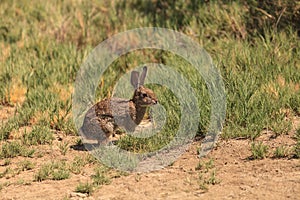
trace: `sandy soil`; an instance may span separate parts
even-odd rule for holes
[[[201,159],[197,158],[197,149],[201,143],[195,141],[190,148],[173,164],[161,170],[147,173],[132,173],[112,178],[111,184],[102,186],[95,191],[90,196],[83,194],[73,193],[79,182],[91,181],[90,177],[96,164],[87,164],[78,175],[72,174],[71,178],[59,181],[48,180],[40,182],[33,181],[34,175],[42,164],[51,160],[62,160],[71,161],[75,156],[88,157],[88,152],[75,148],[69,150],[65,156],[61,154],[57,145],[61,142],[67,141],[71,144],[75,142],[77,138],[76,136],[59,136],[52,146],[46,145],[40,146],[40,150],[45,156],[30,158],[36,165],[33,170],[23,171],[15,175],[0,177],[0,185],[2,185],[0,192],[0,199],[4,200],[21,199],[109,199],[223,199],[300,199],[300,159],[295,159],[290,156],[281,159],[273,158],[273,153],[276,147],[284,145],[289,149],[292,149],[295,143],[293,136],[294,132],[274,138],[270,132],[265,132],[257,140],[269,146],[269,154],[266,159],[258,160],[251,159],[251,152],[249,140],[237,140],[219,141],[218,146],[206,157]],[[11,159],[10,166],[13,170],[18,162],[26,158],[18,157]],[[199,162],[203,165],[212,161],[213,165],[207,168],[197,169]],[[0,174],[8,167],[4,165],[5,160],[0,160]]]

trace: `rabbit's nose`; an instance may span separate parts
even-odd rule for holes
[[[154,105],[157,104],[157,100],[154,100],[153,98],[152,102]]]

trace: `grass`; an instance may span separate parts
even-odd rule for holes
[[[18,164],[18,168],[22,171],[30,170],[34,169],[35,165],[34,163],[33,163],[29,160],[23,160],[25,161],[20,161]]]
[[[216,170],[214,166],[214,161],[215,160],[211,159],[206,162],[199,162],[195,169],[196,170],[199,172],[198,177],[198,184],[200,189],[206,191],[208,190],[209,185],[214,185],[220,183],[220,181],[216,176]]]
[[[79,68],[93,48],[105,39],[115,34],[132,28],[157,26],[177,30],[189,36],[210,54],[224,81],[226,92],[226,119],[221,137],[225,139],[236,138],[248,138],[252,140],[260,136],[263,130],[271,130],[277,136],[291,132],[293,116],[300,116],[300,68],[299,15],[297,1],[280,0],[268,1],[259,4],[255,1],[207,1],[197,2],[193,0],[172,2],[168,0],[163,2],[147,0],[142,2],[136,0],[124,1],[97,1],[79,2],[67,0],[62,3],[53,4],[49,2],[35,1],[31,4],[15,1],[3,0],[0,4],[0,13],[2,17],[0,24],[0,159],[11,159],[19,156],[32,157],[41,145],[53,145],[54,135],[59,132],[64,135],[78,135],[72,119],[72,99],[73,85]],[[152,49],[145,49],[131,52],[121,56],[110,65],[96,88],[96,97],[95,101],[111,95],[115,84],[123,74],[144,63],[160,63],[170,66],[185,77],[196,92],[200,114],[197,135],[202,137],[208,131],[211,111],[211,102],[203,78],[197,74],[193,66],[182,58],[170,52]],[[167,88],[158,85],[148,84],[155,92],[166,111],[167,120],[165,126],[156,136],[145,138],[124,137],[117,143],[121,148],[135,153],[154,151],[168,144],[174,137],[180,123],[180,103],[174,93]],[[80,174],[87,163],[95,165],[96,160],[90,156],[88,160],[77,157],[70,163],[47,163],[41,166],[35,166],[38,171],[35,176],[36,182],[50,179],[59,180],[69,178],[71,173]],[[109,183],[106,172],[99,168],[92,178],[94,183],[81,183],[78,190],[91,193],[94,186]],[[254,159],[263,159],[266,155],[269,149],[261,143],[252,143],[251,148]],[[17,109],[8,119],[2,120],[2,108],[12,106]],[[300,158],[299,128],[295,135],[297,143],[293,151],[295,158]],[[66,155],[71,144],[61,142],[58,148],[62,155]],[[212,173],[201,180],[204,185],[213,184],[216,176]],[[213,163],[200,163],[195,169],[210,171],[213,165]],[[283,157],[286,153],[284,147],[278,147],[274,153],[274,157]],[[32,168],[32,163],[26,161],[18,167],[24,171]],[[19,139],[12,134],[28,127],[32,130],[24,133]],[[38,151],[38,159],[48,154]]]
[[[296,144],[294,148],[294,157],[299,159],[300,157],[300,129],[297,129],[296,133],[296,137],[295,138],[297,143]]]
[[[78,156],[74,156],[76,157],[74,158],[72,163],[69,166],[70,171],[75,174],[80,174],[82,172],[82,168],[87,164],[90,162],[88,160]]]
[[[41,166],[41,167],[35,175],[34,178],[34,180],[40,182],[46,180],[62,180],[70,178],[70,172],[65,162],[60,162],[59,161],[55,162],[47,163]]]
[[[5,177],[7,179],[8,179],[15,176],[15,171],[10,167],[6,167],[4,171],[1,173],[0,174],[0,178]]]
[[[59,144],[59,148],[62,155],[66,155],[66,154],[69,149],[69,143],[67,142],[63,142]]]
[[[95,169],[95,173],[92,175],[93,185],[97,186],[110,184],[111,182],[111,180],[106,174],[108,170],[109,169],[107,169],[103,167],[99,167]]]
[[[24,144],[31,145],[49,144],[51,144],[53,139],[54,139],[53,132],[52,134],[51,129],[45,126],[33,126],[33,127],[32,131],[28,133],[24,133],[23,136],[23,140]]]
[[[20,142],[14,141],[9,143],[5,143],[1,146],[0,153],[0,158],[12,158],[17,156],[32,157],[35,151],[36,150],[26,147],[24,147]]]
[[[252,156],[250,157],[253,159],[262,159],[266,157],[268,152],[269,147],[266,145],[265,145],[261,142],[252,142],[251,147]]]
[[[299,114],[300,101],[299,94],[299,52],[299,42],[297,34],[294,29],[298,25],[280,26],[288,22],[287,18],[292,16],[292,11],[282,15],[276,30],[268,29],[274,25],[252,10],[256,5],[260,11],[266,8],[268,13],[272,13],[277,16],[276,12],[268,6],[248,2],[244,8],[239,2],[226,3],[222,2],[214,2],[197,4],[193,1],[184,2],[180,1],[173,5],[168,1],[163,5],[169,8],[161,15],[156,12],[159,6],[155,4],[149,7],[147,1],[139,5],[134,0],[127,3],[117,1],[114,9],[108,9],[107,14],[110,18],[105,18],[96,11],[105,8],[112,8],[110,3],[98,3],[94,2],[80,4],[69,1],[65,4],[77,11],[72,12],[64,6],[59,9],[52,9],[54,5],[45,5],[37,2],[35,6],[30,6],[15,2],[3,1],[2,6],[2,12],[4,16],[0,40],[4,50],[1,56],[2,63],[0,76],[3,83],[0,89],[2,104],[10,103],[17,91],[11,91],[16,84],[21,88],[25,88],[25,101],[21,104],[17,114],[0,128],[0,139],[6,140],[12,131],[26,125],[36,124],[56,130],[71,134],[77,134],[70,117],[71,105],[71,90],[78,68],[92,47],[115,32],[123,31],[121,24],[128,24],[126,29],[143,26],[157,26],[173,28],[189,35],[209,52],[220,70],[225,82],[227,98],[227,115],[222,138],[232,138],[239,137],[256,138],[264,128],[272,129],[277,135],[289,131],[290,122],[282,119],[282,115],[277,114],[283,109],[288,109],[295,115]],[[208,127],[210,108],[210,103],[204,82],[194,72],[187,62],[172,53],[155,50],[140,50],[122,56],[112,64],[110,69],[105,73],[102,86],[98,88],[97,97],[102,98],[110,94],[113,84],[117,81],[121,74],[135,66],[147,62],[160,62],[172,66],[188,78],[193,88],[198,91],[197,97],[199,101],[200,116],[198,134],[205,134]],[[150,140],[143,140],[137,141],[129,137],[121,142],[120,146],[126,149],[156,149],[168,143],[170,138],[163,139],[154,137]],[[156,91],[161,102],[170,105],[169,114],[177,113],[176,107],[172,106],[168,100],[174,100],[173,94],[166,92],[160,92],[161,87],[157,87]],[[250,15],[254,15],[262,23],[260,27],[249,26],[252,18],[247,12],[246,7],[252,8]],[[175,131],[178,120],[174,118],[162,133],[171,133]],[[111,31],[99,30],[95,27],[111,27]],[[20,17],[13,9],[17,9],[24,15]],[[64,25],[64,18],[74,19]],[[123,16],[118,21],[116,17],[116,13]],[[18,23],[12,26],[14,17]],[[35,39],[32,35],[39,35],[39,40]],[[88,11],[92,11],[90,16],[85,15]],[[277,2],[270,4],[277,8]],[[44,27],[42,35],[39,27]],[[54,10],[56,14],[48,14]],[[290,10],[292,4],[287,4]],[[157,144],[157,140],[164,141]]]
[[[280,146],[276,148],[274,152],[274,157],[277,158],[283,158],[288,156],[289,154],[288,149],[284,146]]]
[[[211,159],[207,162],[202,162],[201,160],[195,168],[195,170],[203,170],[207,172],[208,171],[213,168],[214,168],[214,161],[215,160]]]
[[[92,194],[92,193],[94,190],[93,184],[87,182],[85,183],[79,183],[75,190],[75,192],[84,193],[88,194],[88,195]]]

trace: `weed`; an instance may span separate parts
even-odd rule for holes
[[[45,165],[41,166],[41,167],[38,172],[34,177],[34,180],[40,182],[44,180],[50,179],[51,171],[52,170],[50,165],[49,164]]]
[[[52,173],[52,180],[61,180],[68,179],[70,176],[70,171],[69,173],[68,169],[55,169]]]
[[[76,187],[75,192],[84,193],[89,194],[87,195],[91,195],[94,189],[93,186],[94,185],[87,182],[85,183],[78,183],[80,184]]]
[[[199,175],[198,182],[200,189],[206,191],[208,190],[208,185],[215,185],[220,183],[220,179],[219,181],[216,177],[216,173],[214,169],[213,171],[209,173],[209,175],[200,173]]]
[[[62,155],[66,155],[66,154],[69,149],[69,143],[67,142],[63,142],[59,144],[59,148]]]
[[[65,162],[51,162],[53,163],[48,163],[42,166],[34,177],[34,180],[37,181],[41,182],[41,181],[49,179],[50,180],[62,180],[67,179],[70,177],[70,173],[67,166]]]
[[[0,173],[0,178],[5,177],[7,179],[8,179],[15,176],[16,174],[16,172],[10,167],[6,167],[4,172]]]
[[[140,181],[142,176],[140,175],[142,174],[136,174],[135,177],[135,181],[138,182]]]
[[[82,170],[82,167],[88,163],[88,161],[79,156],[76,156],[73,161],[70,165],[69,168],[72,173],[76,174],[80,174]]]
[[[199,174],[198,181],[199,188],[202,190],[207,191],[208,189],[207,184],[206,186],[203,174]]]
[[[23,160],[25,161],[21,161],[17,164],[19,169],[22,171],[29,170],[33,169],[35,166],[35,164],[28,160]]]
[[[0,127],[0,140],[6,140],[8,139],[11,132],[11,131],[16,130],[21,127],[27,125],[29,125],[29,121],[32,116],[34,113],[34,109],[32,108],[25,102],[21,107],[17,107],[17,109],[15,114],[13,117],[9,118],[7,122]]]
[[[284,146],[280,146],[276,148],[274,152],[274,157],[277,158],[283,158],[288,156],[288,149]]]
[[[276,113],[271,122],[270,129],[275,133],[275,137],[277,137],[282,134],[287,134],[292,128],[292,122],[289,120],[285,119],[285,113],[279,112],[277,113]]]
[[[294,157],[296,158],[300,158],[300,129],[297,129],[295,138],[296,140],[296,144],[294,148]]]
[[[0,74],[0,84],[1,82],[0,89],[0,105],[9,104],[10,102],[10,90],[12,79],[12,75],[7,69],[6,72]]]
[[[32,156],[35,151],[34,149],[30,149],[23,146],[22,145],[20,142],[14,141],[9,143],[4,143],[1,148],[0,151],[0,158],[12,158],[17,156],[32,157]]]
[[[66,133],[75,133],[75,128],[70,117],[70,114],[72,106],[70,99],[69,99],[65,102],[60,102],[57,104],[55,104],[54,109],[50,114],[50,119],[51,127],[56,130],[63,131]]]
[[[18,179],[16,183],[14,184],[19,185],[31,185],[32,182],[31,181],[27,181],[23,179]]]
[[[3,166],[7,166],[11,164],[11,159],[10,158],[6,158],[4,161],[4,162]]]
[[[195,167],[195,170],[205,170],[203,171],[207,172],[214,167],[214,161],[215,160],[211,159],[209,161],[202,163],[204,162],[199,161],[198,165]]]
[[[253,142],[251,145],[252,159],[261,159],[265,158],[268,152],[268,146],[264,145],[262,142],[258,142],[258,143]]]
[[[216,175],[216,173],[214,169],[210,175],[210,177],[204,182],[207,184],[215,185],[216,184],[221,183],[219,182],[221,181],[217,180]]]
[[[91,154],[88,154],[86,157],[86,161],[90,164],[94,164],[98,163],[98,161],[96,157]]]
[[[107,169],[103,167],[98,167],[97,169],[96,167],[95,174],[92,175],[93,184],[97,186],[101,185],[105,185],[110,184],[111,180],[105,175],[107,173]]]
[[[49,128],[45,126],[34,126],[31,132],[29,133],[25,133],[23,136],[23,140],[24,144],[30,145],[47,144],[51,144],[53,139],[54,139],[52,131]]]
[[[81,138],[77,138],[75,145],[78,146],[83,146],[83,143]]]

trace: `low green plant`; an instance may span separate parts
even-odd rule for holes
[[[297,129],[295,137],[296,141],[296,144],[294,148],[294,157],[296,158],[300,158],[300,129]]]
[[[274,119],[271,121],[270,128],[275,134],[275,137],[278,137],[279,135],[286,134],[291,131],[292,127],[292,121],[290,120],[285,119],[285,117],[284,113],[279,113],[281,112],[277,113],[276,112]]]
[[[210,175],[210,177],[204,182],[207,184],[214,185],[220,183],[220,182],[216,177],[216,172],[217,171],[213,170]]]
[[[56,104],[55,105],[53,110],[50,114],[50,122],[51,126],[53,129],[65,132],[67,134],[72,134],[76,133],[76,130],[72,120],[70,117],[71,110],[72,106],[70,98],[65,101],[61,101]]]
[[[257,142],[259,143],[252,142],[251,147],[252,156],[250,157],[253,159],[262,159],[266,157],[268,152],[268,146],[263,144],[262,142]]]
[[[6,167],[4,171],[1,173],[0,174],[0,178],[6,177],[4,178],[8,179],[15,176],[17,174],[19,174],[10,167]]]
[[[59,148],[62,155],[66,155],[66,154],[69,149],[69,143],[67,142],[63,142],[59,144]]]
[[[98,167],[95,169],[95,173],[91,176],[93,181],[93,183],[95,186],[104,185],[110,184],[111,180],[106,175],[106,174],[108,170],[104,167]]]
[[[19,169],[22,171],[29,170],[33,169],[35,166],[35,164],[28,160],[23,160],[25,161],[21,161],[17,164]]]
[[[52,163],[48,163],[42,166],[34,177],[34,180],[40,182],[47,179],[52,180],[61,180],[68,179],[70,176],[70,172],[65,162],[50,162]]]
[[[32,157],[35,151],[34,149],[31,149],[24,146],[19,142],[18,141],[14,141],[9,143],[7,142],[3,144],[0,150],[0,158],[12,158],[17,156]]]
[[[61,168],[57,169],[54,169],[52,173],[52,180],[61,180],[68,179],[70,177],[70,173],[68,169],[66,168]]]
[[[94,190],[93,184],[89,183],[90,182],[82,183],[80,182],[78,186],[76,187],[75,192],[84,193],[89,194],[87,195],[91,195]]]
[[[25,132],[23,135],[23,140],[24,144],[31,145],[47,144],[51,144],[53,140],[54,139],[53,134],[49,127],[45,126],[34,126],[31,132],[27,133]]]
[[[84,166],[89,162],[86,159],[79,156],[76,156],[73,161],[69,166],[70,171],[75,174],[80,174],[83,166]]]
[[[27,106],[21,106],[23,107],[18,107],[17,111],[18,111],[13,117],[9,118],[7,122],[1,126],[0,127],[0,141],[3,140],[7,140],[9,137],[10,133],[14,130],[16,130],[21,127],[27,125],[29,125],[29,121],[33,115],[34,111],[33,108]],[[26,105],[26,103],[24,104]]]
[[[20,180],[19,178],[15,184],[18,185],[31,185],[32,182],[27,180],[27,181],[21,178]]]
[[[208,190],[208,185],[214,185],[219,183],[220,182],[216,177],[216,170],[213,168],[215,167],[213,159],[210,159],[206,162],[202,162],[200,161],[195,168],[195,170],[199,171],[198,178],[198,184],[200,189],[206,191]]]
[[[10,158],[6,158],[4,161],[4,164],[2,165],[7,166],[11,164],[11,159]]]
[[[280,146],[276,148],[274,152],[274,157],[277,158],[283,158],[288,156],[288,149],[284,146]]]
[[[37,173],[36,175],[35,173],[34,180],[40,182],[44,180],[50,179],[50,177],[52,172],[50,171],[52,171],[51,166],[50,164],[48,164],[41,166],[41,167]]]
[[[214,160],[212,159],[208,160],[210,161],[204,162],[199,161],[198,165],[195,167],[195,170],[203,170],[207,172],[208,171],[214,167]]]
[[[207,172],[203,174],[204,173],[200,173],[198,179],[198,184],[200,189],[206,191],[208,190],[208,185],[215,185],[221,183],[219,182],[221,181],[216,178],[216,174],[215,170],[213,170],[209,173],[207,173]]]
[[[10,70],[6,69],[6,71],[0,74],[0,83],[1,81],[0,90],[0,105],[2,105],[9,104],[10,102],[10,95],[9,97],[10,90],[12,79],[12,72],[11,74]]]

